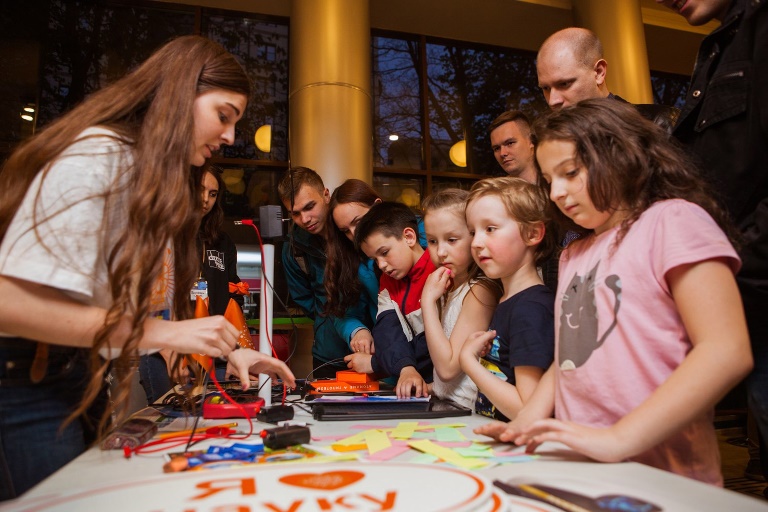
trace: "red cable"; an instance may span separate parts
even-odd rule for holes
[[[264,255],[264,248],[259,229],[251,219],[243,219],[238,222],[244,225],[248,225],[254,228],[259,243],[262,266],[263,271]],[[277,359],[279,359],[274,348],[271,338],[270,338],[268,326],[265,326],[265,331],[266,337],[273,355]],[[283,394],[282,405],[285,405],[286,395],[287,397],[287,387],[285,383],[283,383]],[[269,305],[265,296],[264,298],[265,313],[268,318],[269,316],[268,311]],[[266,277],[262,271],[262,280],[263,278],[265,283],[264,290],[270,284],[266,281]]]

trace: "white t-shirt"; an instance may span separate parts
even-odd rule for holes
[[[77,301],[88,305],[109,308],[112,304],[108,280],[107,258],[127,222],[127,193],[132,163],[131,148],[117,140],[114,132],[101,128],[89,128],[55,161],[43,179],[43,171],[34,179],[9,227],[0,247],[0,274],[56,288]],[[153,310],[170,310],[173,294],[173,267],[172,252],[167,246],[164,278],[153,294]]]
[[[477,385],[463,372],[449,381],[444,381],[438,376],[437,371],[433,369],[433,378],[432,391],[437,397],[451,400],[463,406],[474,410],[477,391]],[[441,323],[445,334],[449,339],[452,331],[458,319],[463,303],[470,288],[470,282],[466,282],[442,299],[442,314]]]
[[[714,220],[700,207],[682,200],[670,200],[655,203],[636,220],[616,249],[614,244],[618,228],[571,243],[560,257],[559,280],[555,306],[556,352],[556,391],[555,416],[559,419],[597,427],[609,427],[641,404],[666,380],[685,358],[692,346],[667,284],[666,273],[682,265],[723,257],[736,273],[740,264],[737,254]],[[637,456],[633,460],[717,485],[723,485],[711,410],[659,445]]]

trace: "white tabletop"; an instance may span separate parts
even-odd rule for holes
[[[618,494],[640,498],[668,511],[767,511],[768,506],[765,502],[636,463],[607,464],[591,462],[557,444],[546,444],[538,449],[538,458],[524,462],[497,465],[472,471],[490,482],[496,480],[518,484],[523,483],[554,486],[594,498]],[[163,473],[164,454],[143,454],[126,459],[120,450],[105,451],[95,448],[86,452],[16,501],[0,506],[0,510],[47,510],[55,495],[64,498],[84,489],[127,486],[131,482],[144,482],[147,489],[154,488],[146,482],[170,484],[160,487],[171,491],[174,475]],[[328,449],[338,436],[351,435],[372,428],[391,428],[397,425],[401,420],[317,422],[308,413],[296,408],[295,421],[308,423],[313,437],[312,446]],[[486,417],[473,416],[420,420],[402,420],[441,425],[461,423],[466,425],[459,429],[467,439],[488,443],[489,439],[472,433],[472,428],[486,422]],[[419,454],[413,449],[383,464],[393,465],[393,478],[415,464],[408,462]],[[110,511],[133,510],[165,511],[170,509],[138,506],[135,501],[118,500],[109,504]],[[269,510],[267,508],[208,508],[198,503],[193,506],[180,504],[177,510],[182,511]],[[356,508],[348,503],[345,507],[332,505],[330,511],[380,510],[384,508]],[[512,502],[504,510],[558,510],[545,505],[536,508],[521,507]],[[193,472],[219,477],[243,472],[231,473],[230,469]],[[238,422],[238,431],[247,431],[245,420],[217,420],[213,423]],[[254,433],[275,426],[254,421]],[[345,462],[344,467],[364,467],[369,461]],[[83,510],[83,505],[73,503],[71,508],[60,506],[55,510]],[[255,466],[247,466],[249,472],[259,471],[268,463]],[[493,445],[508,452],[516,448],[506,445]],[[301,465],[304,471],[321,465]],[[296,512],[311,509],[306,504]],[[445,492],[438,489],[429,489],[430,492]],[[204,441],[203,447],[215,441]]]

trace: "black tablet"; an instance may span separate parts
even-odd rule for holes
[[[325,402],[307,402],[312,408],[314,420],[325,421],[340,421],[398,419],[422,419],[466,416],[472,414],[472,410],[449,400],[432,397],[428,400],[420,401],[381,401],[377,400],[365,401],[355,400],[345,401],[341,400]]]

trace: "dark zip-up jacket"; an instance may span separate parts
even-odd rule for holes
[[[763,340],[768,332],[768,204],[768,0],[734,0],[721,25],[702,41],[685,104],[673,133],[690,151],[717,192],[743,237],[741,250],[742,268],[737,277],[744,303],[753,344],[758,332]]]
[[[428,251],[425,251],[403,280],[396,280],[385,274],[381,275],[377,317],[372,333],[374,339],[375,351],[371,363],[374,373],[381,376],[399,377],[401,370],[407,366],[414,366],[426,382],[431,382],[433,377],[433,365],[428,353],[420,302],[421,294],[427,278],[435,269],[430,259]]]

